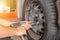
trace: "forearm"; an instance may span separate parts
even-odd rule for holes
[[[12,36],[16,35],[17,30],[15,28],[7,27],[0,26],[0,38],[2,38]]]

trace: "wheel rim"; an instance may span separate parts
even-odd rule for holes
[[[40,3],[39,5],[38,1],[34,1],[36,0],[33,1],[29,4],[28,2],[28,7],[26,7],[25,16],[25,20],[29,20],[31,22],[32,26],[32,30],[29,30],[28,32],[32,39],[33,38],[35,40],[39,40],[42,36],[44,32],[44,28],[45,20],[43,9],[42,10]]]

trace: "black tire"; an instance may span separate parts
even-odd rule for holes
[[[57,13],[55,4],[55,0],[38,0],[36,1],[40,1],[39,2],[43,9],[46,22],[46,26],[45,29],[46,27],[45,32],[43,36],[40,40],[56,40],[57,32]],[[30,0],[25,0],[25,2],[23,8],[23,16],[27,15],[25,13],[25,9],[27,5]],[[29,40],[34,40],[30,38]],[[28,37],[30,36],[29,34]],[[24,16],[23,18],[25,18]]]

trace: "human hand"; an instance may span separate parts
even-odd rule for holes
[[[26,21],[25,22],[27,23],[23,25],[25,26],[21,26],[17,27],[17,34],[18,36],[22,35],[26,35],[26,31],[30,29],[31,27],[32,29],[30,22]]]
[[[25,31],[26,30],[30,30],[28,29],[32,28],[31,23],[29,21],[25,21],[26,23],[24,26]]]

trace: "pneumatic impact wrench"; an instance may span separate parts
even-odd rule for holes
[[[20,21],[20,22],[15,23],[11,25],[10,26],[10,27],[17,28],[19,26],[24,26],[26,23],[24,21]],[[14,36],[12,36],[17,38],[19,39],[12,38],[12,40],[25,40],[24,36],[22,34],[20,37]]]

